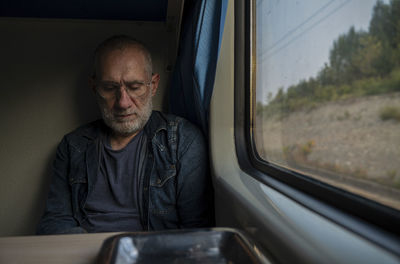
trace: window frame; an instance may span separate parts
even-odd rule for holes
[[[235,125],[234,129],[236,152],[240,168],[254,178],[282,193],[318,214],[375,243],[395,254],[400,255],[400,212],[394,209],[336,187],[283,167],[265,161],[257,154],[253,134],[254,129],[255,89],[255,74],[251,73],[255,71],[255,38],[252,43],[255,32],[255,0],[245,1],[235,0],[235,56],[234,77],[235,81],[234,94],[234,119]]]

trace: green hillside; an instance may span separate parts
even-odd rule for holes
[[[282,86],[275,96],[269,96],[267,104],[257,103],[256,111],[258,115],[268,117],[279,114],[285,115],[297,110],[312,109],[323,103],[357,97],[373,95],[396,92],[400,92],[400,0],[391,0],[388,5],[379,0],[374,7],[368,31],[356,31],[352,26],[347,33],[339,36],[334,42],[329,55],[329,62],[324,65],[316,77],[309,78],[289,87],[285,91]]]

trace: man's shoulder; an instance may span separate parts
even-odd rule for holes
[[[186,119],[182,117],[171,114],[167,114],[156,111],[154,111],[152,115],[153,123],[155,118],[159,122],[164,123],[159,127],[165,127],[165,130],[168,134],[168,138],[176,138],[170,142],[177,142],[177,146],[180,157],[184,153],[189,149],[195,152],[197,151],[199,153],[204,150],[205,146],[205,139],[202,132],[197,126]],[[157,131],[163,131],[161,129]],[[189,148],[192,146],[194,148]]]
[[[202,133],[201,132],[200,129],[195,125],[186,119],[182,117],[173,114],[169,114],[158,111],[153,111],[151,118],[151,122],[150,126],[156,131],[164,128],[168,131],[169,130],[176,131],[178,135],[176,136],[188,135],[192,135],[194,136]]]

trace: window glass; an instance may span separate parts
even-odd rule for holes
[[[253,133],[256,149],[260,157],[268,162],[297,171],[324,182],[376,201],[393,208],[400,209],[400,0],[318,0],[296,1],[257,0],[254,9],[255,35],[252,79],[255,86]]]

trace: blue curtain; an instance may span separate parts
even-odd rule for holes
[[[205,136],[208,136],[208,130],[209,108],[214,82],[217,62],[224,24],[227,6],[227,0],[194,0],[192,1],[185,1],[185,5],[182,23],[180,42],[177,59],[174,70],[169,98],[169,111],[174,114],[184,117],[201,128]]]

